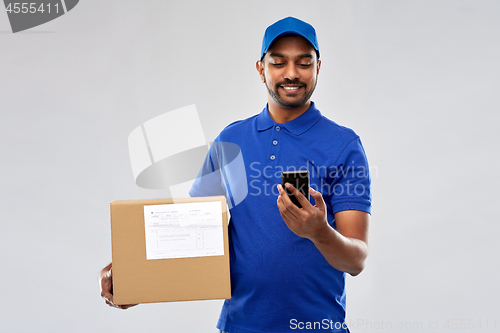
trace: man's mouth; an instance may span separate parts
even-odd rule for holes
[[[281,85],[282,86],[279,86],[287,92],[293,93],[298,91],[298,90],[303,87],[301,86],[295,86]]]

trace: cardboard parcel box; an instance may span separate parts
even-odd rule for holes
[[[231,297],[226,201],[224,196],[178,199],[166,199],[123,201],[115,201],[110,204],[111,220],[113,287],[114,301],[118,305],[142,303],[214,299],[226,299]]]

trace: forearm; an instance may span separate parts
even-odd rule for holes
[[[324,230],[317,236],[310,239],[321,253],[330,265],[339,270],[348,273],[353,276],[358,275],[363,270],[368,253],[368,246],[364,241],[355,238],[345,237],[329,225],[327,225]]]
[[[316,205],[312,206],[305,196],[290,184],[286,183],[287,188],[292,192],[302,205],[302,210],[293,204],[281,185],[278,185],[279,194],[277,202],[282,218],[289,228],[298,236],[311,240],[330,265],[340,271],[346,272],[354,276],[359,274],[363,269],[368,253],[367,241],[368,237],[369,214],[365,211],[349,210],[341,211],[334,214],[337,231],[327,223],[326,206],[321,193],[309,187],[309,193],[316,200]]]

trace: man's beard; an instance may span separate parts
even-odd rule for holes
[[[309,100],[313,93],[315,89],[317,82],[317,78],[314,83],[314,87],[309,91],[307,91],[307,84],[304,83],[297,80],[293,80],[286,79],[280,82],[275,85],[275,92],[268,86],[267,81],[264,74],[264,82],[268,91],[270,95],[277,104],[284,108],[296,108],[301,106],[305,104]],[[303,87],[306,93],[304,95],[301,99],[295,102],[285,102],[279,94],[279,87],[283,85],[290,85],[292,84],[297,84]]]

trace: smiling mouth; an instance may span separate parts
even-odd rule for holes
[[[302,88],[302,86],[285,86],[281,85],[280,88],[281,88],[288,92],[293,93],[299,91],[300,88]]]

